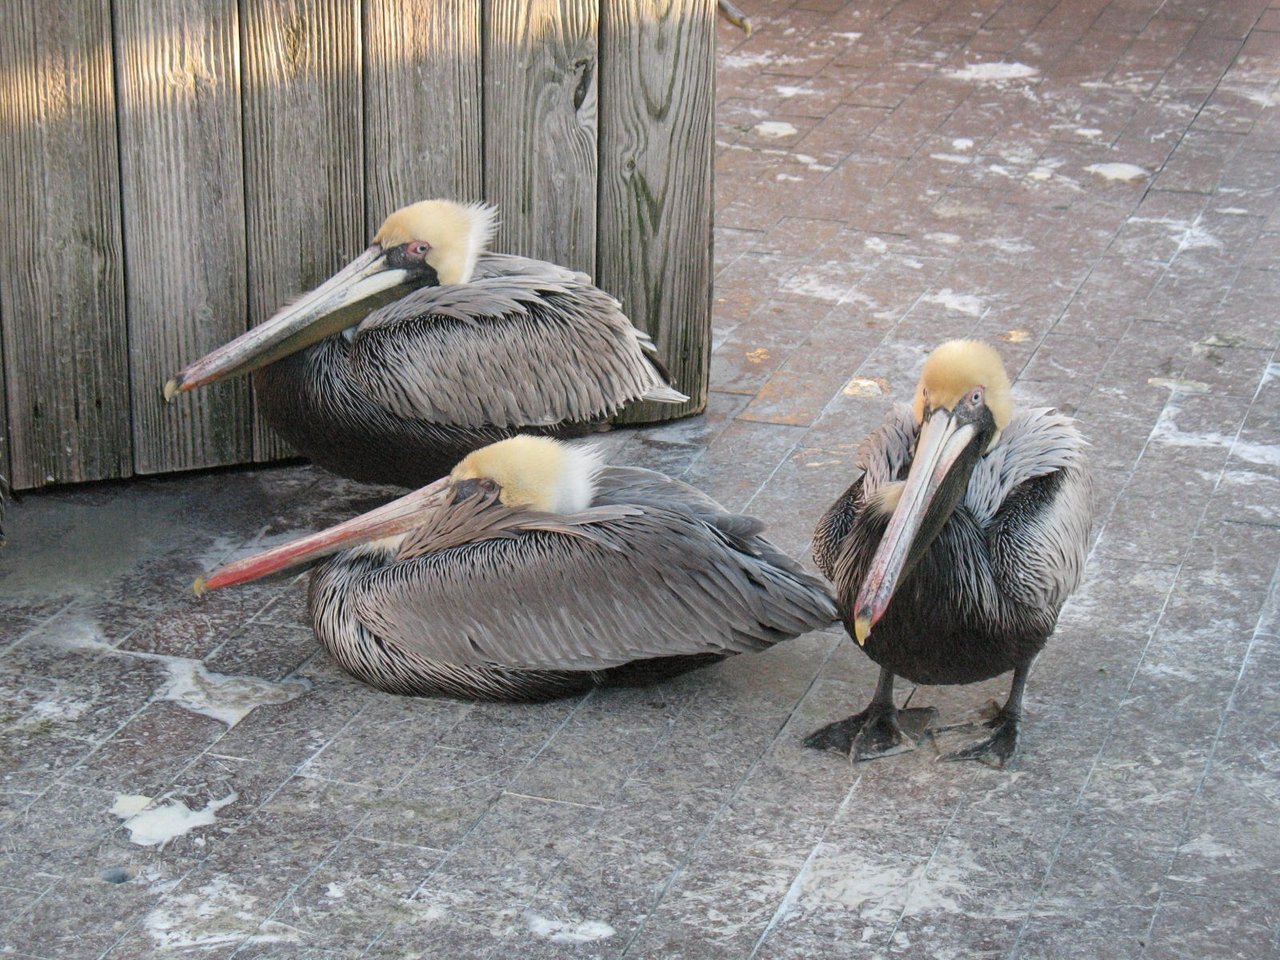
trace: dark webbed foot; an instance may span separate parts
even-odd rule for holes
[[[830,750],[849,756],[854,762],[869,760],[914,750],[937,713],[931,708],[913,708],[899,711],[891,706],[882,709],[874,705],[859,713],[821,728],[805,739],[804,746],[814,749]]]
[[[961,749],[944,755],[939,759],[947,761],[974,760],[1002,769],[1016,753],[1018,736],[1019,716],[1002,712],[983,725],[993,730],[991,737]]]
[[[990,737],[959,750],[943,755],[940,759],[949,761],[964,760],[974,760],[1002,769],[1016,753],[1019,727],[1022,714],[1022,701],[1031,663],[1019,664],[1015,669],[1009,697],[1004,705],[982,725],[993,731]]]

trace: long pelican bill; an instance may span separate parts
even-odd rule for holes
[[[189,365],[164,385],[165,401],[172,401],[176,395],[235,374],[247,373],[276,361],[356,323],[371,307],[388,300],[397,299],[405,292],[398,289],[409,276],[406,270],[388,266],[382,247],[376,243],[323,284],[281,310],[268,320]]]
[[[855,635],[859,645],[864,645],[874,625],[884,614],[909,561],[914,562],[913,550],[925,519],[941,487],[961,455],[973,440],[977,429],[971,424],[958,425],[951,411],[940,407],[922,424],[914,457],[899,499],[858,593],[854,607]]]
[[[405,533],[420,525],[426,516],[444,504],[451,495],[449,487],[451,480],[448,476],[366,513],[319,532],[222,566],[195,581],[193,589],[198,596],[210,590],[250,581],[364,543]]]

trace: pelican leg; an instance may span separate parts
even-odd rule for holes
[[[1002,769],[1016,753],[1019,726],[1022,716],[1022,702],[1026,681],[1029,674],[1030,663],[1016,667],[1009,696],[1003,707],[984,725],[993,731],[989,738],[956,751],[943,755],[940,759],[948,761],[975,760]]]
[[[830,750],[848,755],[854,761],[863,761],[914,750],[936,712],[931,708],[896,709],[893,700],[894,673],[882,667],[875,692],[869,706],[859,713],[821,728],[805,739],[804,746],[814,749]],[[903,732],[902,720],[911,733]]]

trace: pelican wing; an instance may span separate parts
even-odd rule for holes
[[[987,534],[993,572],[1003,593],[1030,607],[1056,611],[1082,579],[1092,521],[1091,481],[1085,464],[1085,443],[1071,419],[1049,409],[1035,409],[1016,415],[995,449],[983,459],[971,478],[964,503]]]
[[[492,262],[522,258],[489,258],[489,274],[467,283],[424,288],[370,314],[360,325],[352,345],[352,370],[370,397],[394,415],[474,428],[489,425],[501,427],[540,426],[605,419],[630,403],[644,398],[676,403],[687,399],[665,383],[649,339],[632,325],[613,298],[568,270],[534,261],[526,272],[501,273],[502,268],[516,269],[520,264]]]
[[[813,557],[819,569],[830,579],[835,579],[836,564],[845,541],[855,528],[870,499],[891,484],[899,482],[912,457],[917,428],[909,406],[898,404],[891,408],[884,421],[860,444],[856,459],[857,475],[852,483],[824,514],[816,526],[813,541]]]
[[[602,520],[591,519],[591,511],[568,518],[531,517],[523,529],[505,523],[497,535],[400,561],[362,577],[351,594],[357,616],[369,631],[431,658],[457,664],[490,664],[527,669],[594,670],[655,657],[752,651],[831,623],[836,615],[828,592],[813,579],[774,566],[765,559],[740,551],[717,529],[686,513],[654,507],[631,508],[599,507]]]
[[[701,490],[661,473],[643,468],[611,466],[597,474],[595,502],[601,504],[647,504],[689,513],[714,528],[736,549],[788,573],[820,590],[826,591],[825,586],[788,555],[780,550],[762,535],[764,524],[755,517],[730,512]]]
[[[592,283],[591,277],[586,274],[546,261],[509,254],[495,253],[484,253],[478,258],[472,278],[476,279],[506,276],[536,278],[544,281],[571,282],[587,285]]]

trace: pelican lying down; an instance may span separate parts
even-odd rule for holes
[[[358,678],[387,692],[494,700],[538,700],[580,692],[591,686],[659,680],[738,652],[753,651],[835,622],[835,609],[827,588],[761,537],[759,521],[733,514],[690,486],[645,469],[602,466],[590,451],[538,437],[515,437],[479,450],[459,463],[450,476],[351,521],[221,568],[196,585],[197,592],[249,580],[339,550],[312,574],[308,605],[317,637],[341,665]]]
[[[860,448],[858,462],[863,474],[828,510],[815,531],[814,560],[835,585],[838,609],[848,631],[882,671],[868,709],[814,733],[806,742],[812,747],[840,750],[861,761],[913,748],[917,744],[900,728],[892,693],[895,674],[920,684],[966,684],[1014,671],[1010,698],[989,725],[991,737],[946,757],[1004,764],[1015,753],[1023,692],[1030,666],[1052,632],[1063,603],[1081,580],[1092,512],[1083,441],[1071,420],[1045,408],[1014,413],[1009,381],[998,354],[988,344],[952,340],[936,349],[926,362],[912,408],[897,407]],[[922,730],[932,710],[903,711]]]
[[[265,322],[185,368],[165,386],[166,399],[232,375],[252,372],[257,403],[269,425],[295,448],[325,468],[354,479],[415,487],[443,476],[465,453],[521,431],[563,436],[583,435],[637,400],[680,403],[689,399],[669,385],[651,339],[632,325],[616,301],[581,274],[544,261],[483,252],[496,224],[494,207],[431,199],[400,209],[386,219],[367,250],[332,278]]]

